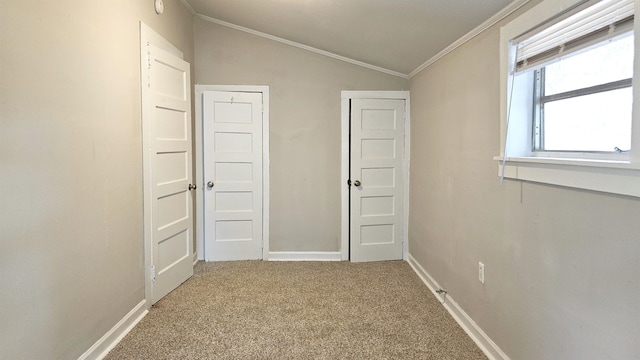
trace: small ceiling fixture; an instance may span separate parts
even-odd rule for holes
[[[154,5],[155,11],[157,14],[161,14],[165,11],[164,10],[163,0],[155,0]]]

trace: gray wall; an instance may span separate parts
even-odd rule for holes
[[[154,14],[151,1],[56,1],[0,0],[0,326],[0,347],[7,358],[76,358],[144,298],[142,223],[142,176],[138,20],[142,20],[186,53],[185,59],[195,65],[198,84],[270,85],[271,93],[271,249],[277,251],[334,251],[339,250],[340,90],[403,90],[409,82],[196,19],[195,47],[192,17],[177,0],[165,0],[165,15]],[[499,153],[498,29],[497,25],[414,77],[410,83],[412,102],[412,148],[410,252],[480,326],[513,359],[640,358],[640,308],[638,199],[507,180],[504,187],[498,186],[497,165],[491,158]],[[486,263],[486,285],[477,282],[477,261]]]
[[[139,20],[143,21],[183,51],[187,61],[193,62],[193,17],[178,0],[165,0],[165,14],[155,15],[153,1],[129,0],[101,1],[51,1],[1,0],[0,5],[0,337],[1,357],[9,359],[76,359],[144,298],[143,260],[142,161],[140,90]]]
[[[270,85],[270,91],[270,245],[270,251],[340,251],[340,154],[341,144],[340,121],[340,90],[407,90],[407,80],[349,64],[310,52],[201,20],[196,18],[195,31],[195,67],[197,83],[211,85]]]
[[[496,161],[491,159],[499,153],[499,25],[490,29],[420,73],[410,80],[412,129],[409,248],[411,254],[459,304],[504,352],[513,359],[640,359],[640,252],[639,199],[531,183],[508,181],[500,188]],[[478,261],[486,264],[486,283],[484,287],[478,280]]]

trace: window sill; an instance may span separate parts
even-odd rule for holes
[[[505,163],[504,177],[510,179],[535,182],[608,193],[636,197],[640,197],[640,168],[635,164],[625,161],[568,159],[533,157],[508,157]],[[502,176],[502,157],[494,157],[499,163],[498,175]]]

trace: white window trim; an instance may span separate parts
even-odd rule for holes
[[[507,153],[507,158],[504,160],[507,126],[507,114],[510,85],[509,66],[514,52],[509,46],[509,40],[513,39],[552,17],[583,1],[581,0],[546,0],[500,29],[500,116],[501,120],[500,133],[500,156],[493,158],[499,161],[498,174],[502,177],[504,161],[504,178],[543,183],[581,189],[631,196],[640,197],[640,91],[634,91],[632,138],[632,146],[628,156],[618,160],[554,157],[547,157],[537,154]],[[634,21],[634,29],[635,53],[634,74],[640,74],[640,28],[640,21]],[[633,89],[640,89],[640,75],[633,77]],[[640,8],[640,0],[635,0],[636,8]],[[512,136],[509,141],[515,141]]]

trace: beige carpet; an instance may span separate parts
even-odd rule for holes
[[[406,262],[382,262],[358,264],[346,262],[277,262],[243,261],[216,263],[198,263],[193,277],[152,307],[150,313],[108,354],[107,359],[487,359],[481,351],[455,322]]]

